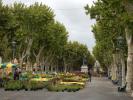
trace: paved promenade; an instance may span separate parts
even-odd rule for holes
[[[114,86],[113,86],[111,82],[105,78],[94,78],[92,81],[92,83],[87,83],[86,89],[85,87],[84,89],[77,92],[49,92],[46,90],[32,91],[16,91],[10,92],[12,91],[5,91],[2,89],[0,89],[0,100],[133,100],[133,98],[127,96],[127,94],[123,93],[119,93],[117,92],[117,88]]]

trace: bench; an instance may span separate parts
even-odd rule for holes
[[[118,87],[118,92],[126,92],[126,85],[128,84],[125,84],[125,86],[122,86]]]

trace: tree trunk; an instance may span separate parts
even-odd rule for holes
[[[23,51],[22,56],[19,56],[19,61],[20,63],[19,64],[22,69],[23,61],[26,56]]]
[[[23,62],[23,58],[19,58],[19,64],[22,69]]]
[[[39,50],[39,51],[36,57],[36,63],[39,64],[40,62],[40,57],[42,52],[44,48],[44,46],[42,46]]]
[[[52,51],[48,54],[50,55],[46,57],[44,63],[45,65],[49,65],[49,61],[50,62],[53,55],[54,55],[53,51]]]
[[[45,67],[44,60],[44,55],[42,58],[42,67],[43,65],[42,71],[45,71]]]
[[[58,72],[58,66],[56,64],[55,71]]]
[[[68,71],[72,73],[73,71],[73,64],[70,64],[69,69],[70,67],[70,71]]]
[[[32,71],[32,65],[30,61],[28,61],[26,65],[26,71]]]
[[[57,61],[56,67],[55,71],[56,69],[56,72],[59,72],[59,62]]]
[[[108,72],[108,77],[111,77],[111,70],[112,64],[110,65],[108,65],[108,70],[107,68]]]
[[[22,54],[19,58],[20,62],[20,67],[22,67],[23,61],[26,56],[30,56],[31,46],[32,48],[33,39],[31,38],[30,37],[26,50],[24,50]]]
[[[127,65],[127,75],[126,79],[127,83],[127,91],[131,91],[132,90],[133,80],[133,35],[131,30],[127,27],[125,30],[126,34],[126,38],[128,47],[128,52]]]
[[[125,86],[126,82],[126,77],[125,68],[126,68],[125,64],[125,60],[122,52],[121,56],[121,60],[122,70],[122,86]]]
[[[54,72],[54,65],[52,63],[51,68],[51,72]]]
[[[2,57],[0,55],[0,65],[2,62]]]
[[[67,71],[67,66],[65,58],[63,58],[64,66],[64,73],[68,72]]]
[[[112,80],[117,80],[118,79],[117,70],[117,62],[116,58],[117,60],[116,56],[118,55],[114,54],[113,55],[113,65],[111,70],[112,76]]]
[[[68,72],[67,71],[67,64],[64,64],[64,73]]]

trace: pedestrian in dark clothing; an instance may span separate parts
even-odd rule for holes
[[[89,81],[91,82],[92,77],[91,79],[92,75],[91,71],[92,73],[91,69],[88,69],[88,71]]]
[[[0,87],[4,86],[3,85],[3,80],[0,76]]]
[[[19,72],[17,68],[16,67],[14,74],[14,80],[19,80]]]

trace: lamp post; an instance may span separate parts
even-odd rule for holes
[[[16,50],[16,41],[13,40],[12,43],[12,57],[14,61]]]
[[[120,86],[124,86],[125,84],[125,66],[124,59],[123,52],[122,48],[123,50],[124,38],[121,36],[120,35],[117,39],[117,46],[116,50],[118,51],[118,61],[119,59],[118,64],[118,76],[119,84]]]

